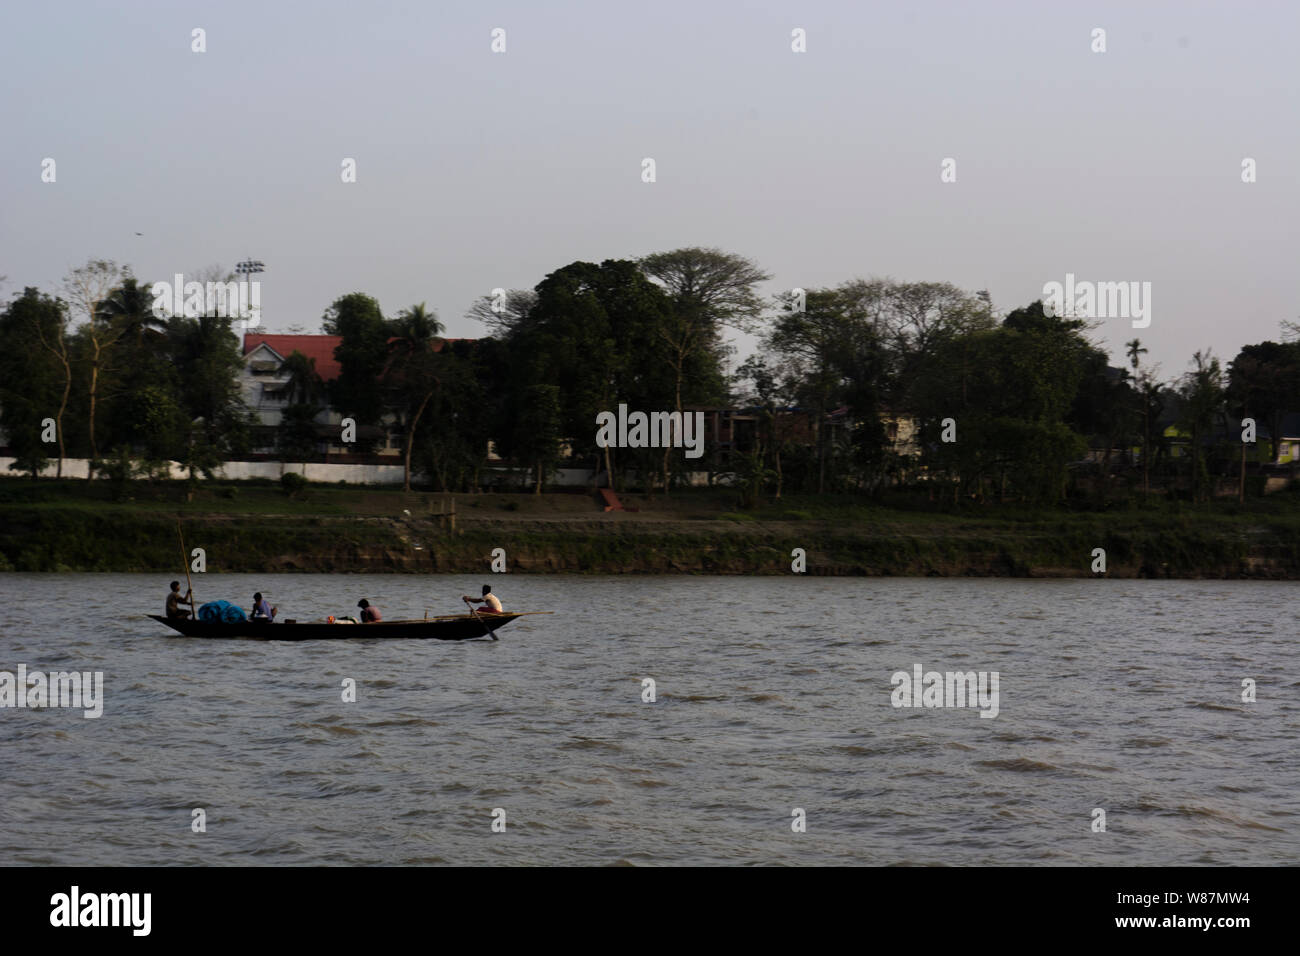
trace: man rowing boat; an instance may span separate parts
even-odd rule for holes
[[[472,598],[467,595],[463,595],[463,600],[468,603],[480,603],[485,605],[482,611],[486,613],[503,613],[502,605],[497,597],[491,593],[491,587],[488,585],[482,585],[482,598]]]
[[[187,604],[192,610],[193,604],[192,594],[188,589],[184,597],[181,597],[179,590],[179,581],[171,581],[170,586],[170,592],[166,600],[165,614],[167,618],[177,619],[190,617],[193,611],[181,609],[180,605]]]

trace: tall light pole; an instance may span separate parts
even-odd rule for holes
[[[259,260],[255,260],[248,258],[236,264],[235,272],[244,276],[244,280],[249,282],[249,295],[245,305],[251,302],[251,276],[265,271],[264,263]],[[259,312],[260,310],[260,296],[259,298]]]

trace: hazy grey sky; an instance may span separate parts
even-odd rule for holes
[[[68,268],[96,256],[125,262],[150,282],[251,256],[267,263],[261,286],[266,330],[317,329],[323,308],[347,291],[374,294],[387,314],[424,300],[457,336],[485,333],[464,311],[492,287],[528,287],[567,262],[633,256],[689,245],[715,246],[751,257],[775,276],[768,292],[880,275],[987,289],[1004,312],[1041,296],[1046,281],[1151,281],[1152,325],[1136,333],[1127,319],[1108,320],[1096,333],[1116,352],[1137,333],[1168,378],[1183,371],[1194,349],[1210,346],[1227,361],[1243,343],[1278,337],[1278,321],[1299,316],[1300,3],[847,2],[217,3],[5,3],[0,8],[0,264],[4,298],[28,284],[52,290]],[[344,157],[357,160],[357,183],[340,182]],[[957,182],[939,181],[943,158],[957,160]],[[655,158],[657,182],[641,182],[642,158]],[[1241,161],[1256,160],[1258,182],[1242,183]],[[490,51],[494,27],[506,29],[506,53]],[[206,53],[190,52],[194,27],[206,30]],[[57,161],[57,182],[41,182],[43,158]],[[1106,29],[1106,53],[1091,52],[1093,28]],[[806,30],[807,53],[791,52],[793,29]]]

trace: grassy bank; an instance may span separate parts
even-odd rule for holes
[[[181,565],[175,522],[182,520],[188,548],[204,548],[208,571],[316,571],[487,572],[495,549],[504,549],[510,571],[600,573],[790,573],[794,549],[804,549],[809,574],[900,575],[1092,576],[1093,549],[1104,548],[1109,576],[1300,579],[1300,496],[1290,492],[1237,504],[1137,506],[1107,511],[1030,509],[1009,505],[939,510],[923,499],[897,498],[887,507],[856,497],[795,496],[751,512],[739,512],[727,491],[680,492],[667,499],[626,498],[639,512],[603,513],[590,495],[456,495],[456,532],[434,512],[450,508],[450,498],[352,487],[310,487],[302,497],[288,497],[276,486],[251,484],[206,486],[190,501],[182,485],[140,485],[117,497],[102,483],[0,480],[0,571],[107,571],[177,573]]]

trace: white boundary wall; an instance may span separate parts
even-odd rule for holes
[[[285,463],[270,461],[228,461],[218,469],[218,475],[227,480],[262,478],[278,481],[284,473],[294,472],[303,474],[309,481],[327,483],[344,481],[355,484],[400,485],[404,484],[404,468],[400,465],[378,464]],[[558,469],[550,477],[549,486],[579,487],[593,485],[597,473],[590,469]],[[63,478],[87,479],[89,459],[64,458]],[[504,469],[484,468],[480,473],[480,483],[495,481],[504,486],[512,484],[510,472]],[[708,471],[688,472],[684,477],[687,484],[696,487],[708,486]],[[9,469],[16,459],[10,457],[0,457],[0,473],[17,477],[20,473]],[[181,480],[188,478],[188,472],[180,463],[171,462],[171,478]],[[41,473],[41,477],[55,477],[58,462],[53,459]],[[516,471],[517,486],[531,488],[531,484]],[[423,476],[414,473],[412,478],[422,480]]]
[[[309,481],[324,482],[346,481],[352,483],[401,485],[404,481],[404,468],[400,465],[383,465],[230,461],[222,464],[216,473],[228,480],[241,480],[253,478],[264,478],[278,481],[283,474],[291,472],[303,473]],[[86,479],[89,471],[89,459],[64,458],[62,475],[66,478]],[[170,462],[170,478],[181,480],[188,478],[188,471],[180,463]],[[9,468],[16,460],[11,457],[0,457],[0,472],[16,477],[19,473]],[[57,460],[52,460],[41,473],[41,477],[55,477],[57,470]]]

